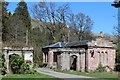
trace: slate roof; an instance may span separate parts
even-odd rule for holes
[[[64,47],[69,48],[76,47],[89,46],[93,46],[97,47],[95,46],[100,47],[105,47],[114,48],[115,46],[112,42],[108,42],[110,41],[103,39],[105,38],[99,38],[94,41],[84,40],[80,41],[68,42],[67,43],[63,42],[58,42],[54,44],[48,46],[42,47],[45,48],[63,48]]]
[[[67,43],[63,42],[56,42],[58,43],[52,44],[48,46],[42,47],[45,48],[60,48],[65,47],[63,46]]]
[[[86,40],[81,41],[71,42],[66,43],[64,42],[58,42],[54,44],[48,46],[42,47],[45,48],[58,48],[69,47],[74,46],[87,45],[87,43],[90,41]]]
[[[70,42],[69,42],[63,47],[68,47],[75,46],[79,46],[82,45],[80,46],[85,45],[89,45],[86,43],[90,42],[87,40],[82,40],[82,41]]]

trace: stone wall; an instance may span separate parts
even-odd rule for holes
[[[24,61],[26,59],[25,56],[26,58],[25,54],[28,53],[26,54],[30,53],[31,54],[32,52],[32,57],[31,55],[32,58],[29,58],[32,60],[32,64],[30,65],[31,69],[33,66],[33,55],[34,51],[33,48],[21,48],[23,49],[19,48],[17,49],[9,47],[4,47],[3,50],[4,55],[5,53],[5,57],[7,69],[7,73],[11,73],[10,69],[9,60],[9,56],[13,54],[16,54],[20,56],[24,56]]]
[[[96,70],[96,69],[100,63],[105,67],[107,67],[107,66],[113,69],[114,69],[115,65],[115,58],[116,54],[115,45],[111,42],[108,40],[104,40],[106,39],[102,37],[97,38],[95,41],[93,41],[86,43],[86,46],[82,45],[83,44],[77,45],[77,48],[50,48],[48,52],[47,51],[48,56],[46,57],[48,57],[48,61],[47,63],[49,68],[58,68],[58,67],[63,70],[70,70],[71,62],[71,56],[73,56],[73,55],[77,57],[76,66],[76,70],[80,71],[84,71],[83,72],[88,70],[88,71],[92,70]],[[58,56],[61,57],[57,60],[60,64],[59,63],[59,67],[57,62],[53,62],[54,56],[52,55],[56,54],[53,52],[58,52],[62,53]],[[44,59],[43,61],[45,62],[45,55],[43,55],[43,59]]]
[[[49,49],[48,54],[47,58],[48,56],[48,62],[45,62],[45,54],[46,54],[48,53],[43,53],[43,63],[47,63],[47,67],[52,68],[58,68],[62,70],[70,70],[70,57],[74,55],[75,56],[77,57],[76,68],[76,70],[81,71],[85,71],[85,50],[81,48],[82,49],[71,49],[67,48],[69,49],[65,48],[67,49]],[[59,52],[61,53],[57,55],[57,62],[52,61],[54,60],[54,54],[57,54],[54,52]]]
[[[114,69],[115,65],[115,54],[116,56],[115,52],[116,54],[115,49],[107,48],[93,48],[93,49],[89,49],[88,51],[89,55],[88,53],[89,57],[88,58],[89,60],[88,65],[88,69],[91,70],[96,70],[96,69],[98,66],[100,62],[103,66],[108,66],[113,69]],[[92,50],[94,51],[93,57],[91,51]]]
[[[61,70],[70,70],[70,54],[67,52],[63,52],[61,55]]]

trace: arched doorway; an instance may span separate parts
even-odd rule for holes
[[[76,70],[77,68],[77,56],[76,55],[72,55],[71,57],[70,55],[70,70]]]
[[[16,56],[16,58],[21,55],[16,54],[12,54],[10,55],[9,56],[9,73],[14,73],[13,68],[11,65],[11,63],[15,58]]]

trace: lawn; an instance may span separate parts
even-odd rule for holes
[[[55,71],[60,72],[67,73],[68,74],[72,74],[79,75],[92,77],[97,78],[118,78],[118,74],[117,73],[107,72],[100,72],[102,73],[98,72],[88,72],[90,73],[86,72],[74,71],[63,71],[56,69],[55,70]]]
[[[0,75],[0,79],[1,80],[1,78],[4,76]]]
[[[73,71],[71,72],[64,72],[66,73],[80,75],[87,76],[99,78],[118,78],[118,75],[115,73],[101,72],[103,73],[97,72],[88,72],[90,73],[83,72]]]
[[[40,79],[45,80],[59,80],[59,79],[51,76],[39,73],[35,72],[37,73],[31,74],[8,74],[10,75],[3,76],[2,80],[42,80]]]

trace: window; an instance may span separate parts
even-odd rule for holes
[[[106,63],[108,63],[108,54],[109,53],[105,52],[106,56]]]
[[[105,64],[105,53],[103,53],[103,64]]]
[[[54,53],[53,60],[53,62],[57,62],[57,53]]]
[[[98,50],[98,63],[100,63],[100,52]]]
[[[91,50],[90,53],[91,53],[91,57],[94,57],[94,50]]]
[[[101,63],[104,64],[104,52],[102,50],[101,57]]]

